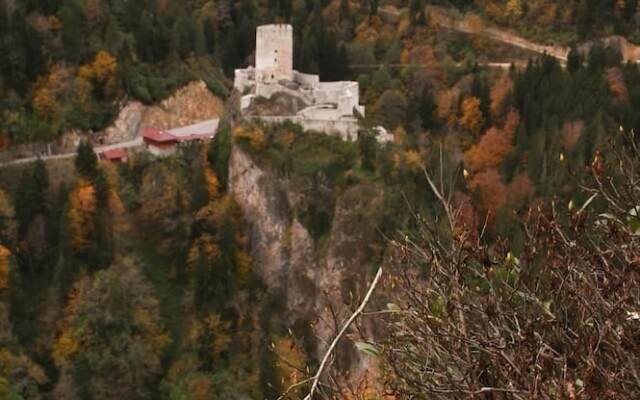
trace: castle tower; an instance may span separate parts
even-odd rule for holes
[[[275,24],[273,25],[265,25],[257,27],[256,42],[256,81],[262,83],[268,83],[284,79],[289,80],[293,80],[293,29],[291,25],[281,24]]]

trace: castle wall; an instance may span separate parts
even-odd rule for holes
[[[262,82],[277,81],[282,79],[289,80],[293,80],[293,31],[291,25],[278,24],[273,25],[266,25],[257,27],[256,42],[256,63],[255,67],[256,73],[255,81]]]
[[[298,115],[294,116],[249,116],[248,119],[273,124],[282,123],[288,121],[301,125],[304,130],[311,130],[323,133],[339,135],[343,140],[356,140],[359,127],[357,120],[353,117],[341,118],[336,120],[314,119],[304,117]]]
[[[240,93],[244,93],[248,91],[252,90],[255,84],[255,70],[252,68],[248,68],[246,69],[236,69],[234,75],[234,86]]]
[[[359,86],[357,82],[345,81],[343,82],[332,82],[320,83],[318,88],[314,93],[317,104],[329,103],[336,104],[341,115],[353,115],[353,108],[359,106]]]
[[[297,71],[294,71],[294,81],[299,84],[306,88],[315,88],[319,86],[320,82],[319,75],[301,73]]]

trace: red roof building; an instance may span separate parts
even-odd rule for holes
[[[157,156],[164,156],[172,154],[176,151],[176,146],[178,142],[177,138],[173,135],[163,130],[156,128],[143,128],[141,131],[144,142],[149,152]]]
[[[100,159],[103,159],[108,160],[114,162],[119,162],[126,161],[127,159],[127,150],[123,148],[117,148],[113,149],[107,150],[101,153],[100,154]]]

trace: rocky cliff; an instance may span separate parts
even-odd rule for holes
[[[358,302],[375,272],[375,256],[371,244],[381,241],[374,222],[383,205],[383,190],[375,185],[366,184],[354,186],[337,195],[330,232],[321,240],[314,240],[305,226],[295,217],[293,201],[297,196],[291,182],[255,162],[249,154],[235,146],[230,157],[230,190],[242,208],[249,227],[255,268],[257,273],[273,293],[283,295],[288,311],[288,323],[292,324],[301,319],[312,321],[313,332],[318,339],[317,348],[319,357],[335,334],[336,320],[340,325],[350,313],[351,306]],[[345,340],[338,352],[341,367],[347,368],[353,372],[364,371],[368,363],[367,359],[356,352],[352,343]],[[367,334],[374,334],[371,326]]]

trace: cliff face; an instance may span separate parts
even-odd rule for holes
[[[357,185],[346,190],[337,197],[330,232],[324,240],[314,241],[306,228],[294,217],[289,200],[296,197],[287,181],[267,169],[259,167],[246,152],[234,145],[230,160],[230,191],[243,210],[249,227],[256,272],[272,292],[283,295],[289,312],[288,322],[293,323],[300,318],[311,319],[315,335],[319,338],[317,356],[323,353],[335,333],[334,313],[340,323],[349,315],[352,304],[358,302],[367,288],[373,272],[371,244],[379,239],[375,224],[375,217],[382,207],[383,191],[375,185]],[[367,363],[354,349],[353,344],[346,341],[338,352],[341,366],[354,372],[365,368]]]

